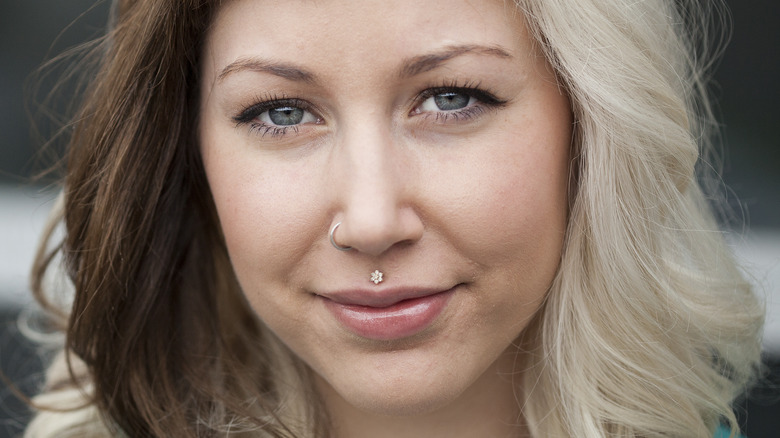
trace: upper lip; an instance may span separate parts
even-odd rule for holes
[[[391,288],[374,290],[370,289],[348,289],[321,293],[317,294],[339,304],[381,308],[391,306],[402,301],[429,296],[448,291],[453,287],[440,288],[424,287],[395,287]]]

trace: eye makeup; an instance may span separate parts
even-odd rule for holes
[[[503,107],[509,102],[499,98],[494,93],[479,85],[466,82],[461,85],[454,81],[442,85],[426,87],[412,99],[412,109],[407,113],[410,118],[420,117],[427,121],[440,124],[466,123],[470,120],[482,116],[486,111]],[[303,126],[311,124],[317,125],[326,123],[313,104],[302,98],[270,94],[263,97],[256,98],[254,103],[244,108],[232,118],[237,127],[248,126],[251,132],[262,137],[283,137],[290,134],[297,134]]]

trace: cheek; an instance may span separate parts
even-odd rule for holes
[[[309,248],[309,235],[316,232],[305,225],[311,222],[312,215],[317,211],[315,191],[301,189],[313,185],[304,172],[292,167],[262,165],[268,160],[244,141],[231,141],[230,132],[211,134],[207,131],[202,133],[202,153],[207,177],[231,260],[240,282],[250,281],[262,284],[270,279],[256,277],[272,273],[277,274],[290,268]]]
[[[460,233],[473,245],[473,251],[480,251],[485,264],[504,265],[514,263],[521,268],[537,269],[549,266],[556,267],[561,251],[568,213],[569,152],[571,131],[568,117],[550,117],[542,120],[532,120],[491,139],[492,153],[481,158],[479,166],[470,167],[471,176],[462,178],[461,189],[469,193],[468,199],[461,199],[464,204],[459,210]],[[468,182],[480,181],[479,185]]]
[[[473,218],[462,218],[462,227],[470,237],[464,241],[471,258],[484,268],[482,288],[491,291],[491,305],[481,309],[485,312],[477,316],[477,321],[494,321],[493,333],[499,346],[501,342],[512,342],[539,308],[557,272],[563,247],[568,215],[568,194],[570,127],[566,123],[541,131],[538,136],[528,131],[512,132],[501,138],[499,159],[486,161],[481,171],[483,183],[471,197],[477,201],[470,210]]]

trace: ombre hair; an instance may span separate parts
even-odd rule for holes
[[[719,423],[739,430],[730,404],[751,384],[759,365],[763,310],[725,244],[700,181],[714,121],[706,90],[719,7],[714,3],[664,0],[515,0],[517,19],[523,19],[570,99],[575,121],[569,219],[561,265],[546,301],[518,343],[527,359],[516,383],[523,415],[535,437],[711,437]],[[312,387],[310,371],[259,321],[242,296],[229,262],[196,144],[200,47],[219,2],[202,0],[123,0],[115,2],[110,32],[91,50],[99,65],[72,125],[62,204],[52,223],[64,222],[65,238],[49,252],[45,241],[33,272],[35,297],[55,315],[57,310],[44,289],[44,274],[54,268],[54,256],[59,253],[74,291],[73,305],[60,319],[66,337],[63,354],[53,364],[46,389],[34,400],[41,411],[28,430],[28,436],[212,436],[329,437],[327,416]]]

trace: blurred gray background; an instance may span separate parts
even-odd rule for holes
[[[746,423],[748,438],[777,437],[780,429],[780,405],[775,388],[779,386],[780,342],[780,188],[780,64],[780,0],[729,0],[733,22],[733,35],[717,72],[713,89],[723,127],[723,179],[728,190],[728,202],[737,213],[730,223],[736,228],[732,234],[735,250],[759,290],[766,291],[769,311],[767,335],[764,344],[770,369],[774,370],[763,384],[740,409],[741,420]],[[34,110],[27,81],[33,71],[46,60],[70,47],[100,35],[104,31],[109,3],[90,0],[0,0],[0,370],[15,381],[24,392],[30,395],[41,382],[41,363],[36,346],[20,336],[18,320],[20,310],[30,307],[31,300],[27,291],[27,274],[36,242],[56,191],[43,186],[47,181],[32,183],[30,177],[52,163],[51,159],[37,154],[42,143],[34,139],[26,106]],[[0,380],[0,438],[18,436],[29,415],[25,405],[12,396],[8,387]],[[63,109],[63,101],[54,104],[55,112]],[[42,123],[45,136],[50,126]]]

